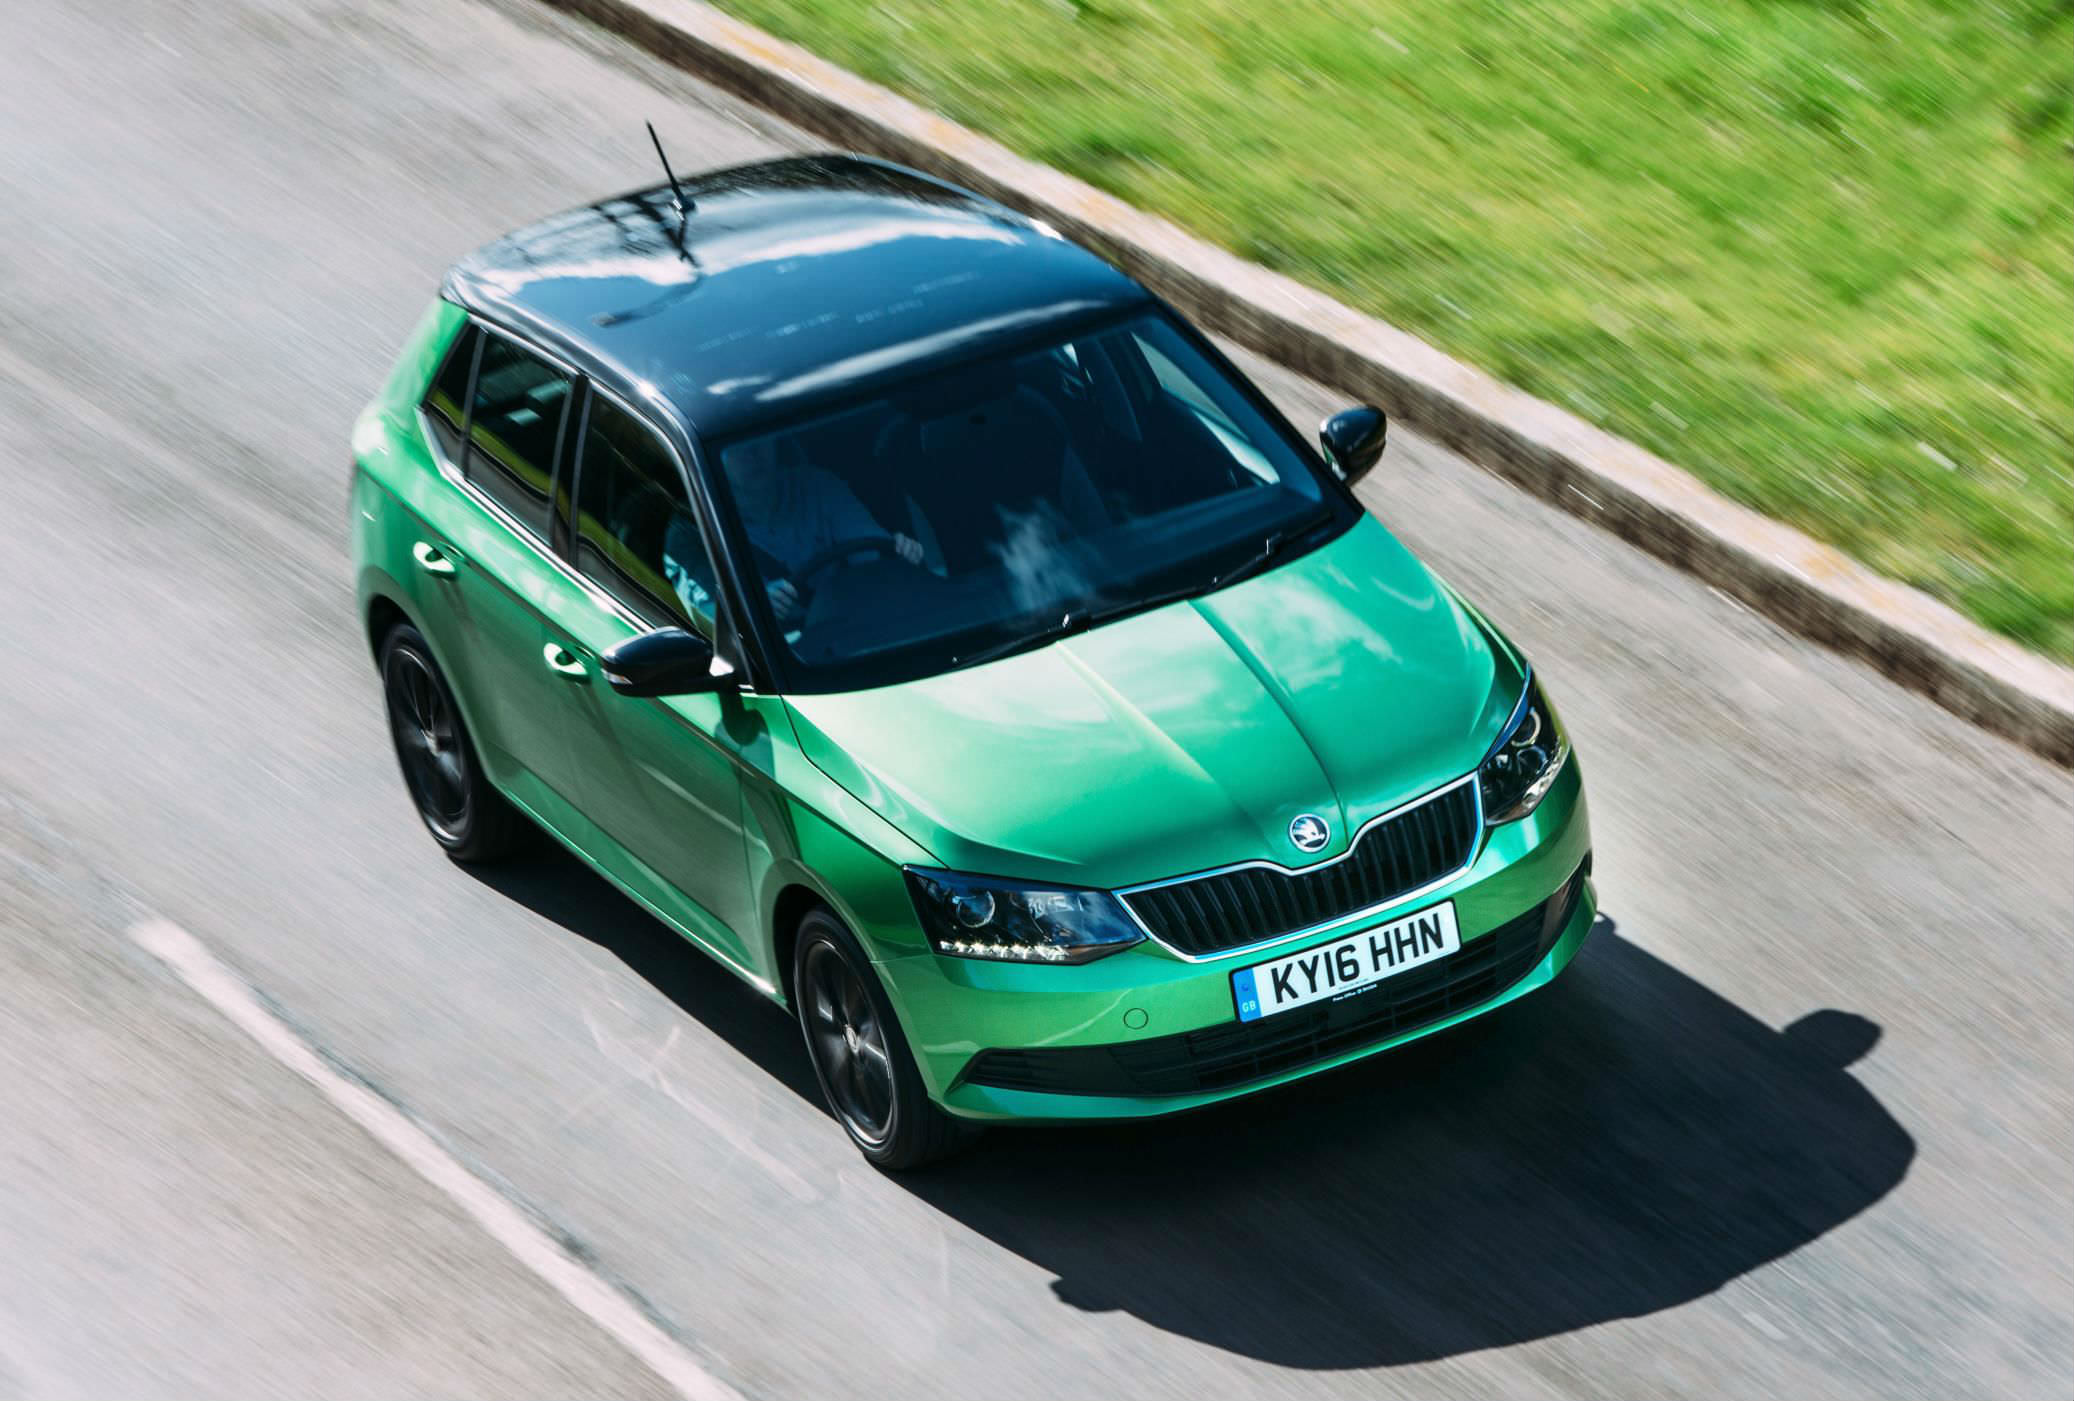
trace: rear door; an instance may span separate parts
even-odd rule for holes
[[[567,736],[582,772],[582,802],[588,817],[627,859],[617,873],[724,959],[754,973],[749,934],[754,925],[744,842],[741,765],[769,762],[769,724],[780,701],[733,692],[643,700],[613,693],[597,670],[600,655],[627,638],[657,627],[680,626],[714,637],[714,575],[698,529],[677,454],[646,417],[594,386],[575,443],[575,483],[566,557],[591,589],[550,620],[550,640],[593,680],[569,691]]]
[[[558,722],[561,693],[573,683],[545,654],[544,615],[557,593],[576,587],[554,562],[548,544],[552,494],[577,381],[571,371],[479,322],[463,334],[475,340],[455,352],[474,356],[461,422],[453,421],[456,384],[445,374],[425,407],[444,470],[459,488],[444,519],[430,523],[419,566],[443,578],[463,645],[455,679],[468,703],[478,749],[500,783],[522,803],[544,816],[555,798],[573,802],[573,760]]]

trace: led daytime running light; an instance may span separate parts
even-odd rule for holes
[[[1063,962],[1067,951],[1055,945],[1028,945],[957,940],[948,940],[938,946],[942,952],[965,957],[1040,962]]]

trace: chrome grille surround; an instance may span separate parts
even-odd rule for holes
[[[1484,830],[1480,790],[1473,772],[1366,821],[1342,853],[1325,861],[1294,868],[1261,858],[1117,890],[1129,915],[1148,936],[1185,961],[1208,961],[1256,951],[1363,919],[1457,879],[1475,861]]]

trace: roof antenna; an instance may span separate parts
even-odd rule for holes
[[[692,200],[686,197],[668,161],[654,127],[651,121],[646,127],[669,181],[678,222],[672,241],[691,273],[689,277],[668,287],[662,292],[641,305],[617,311],[597,313],[591,320],[600,327],[608,327],[654,315],[690,294],[702,277],[699,260],[689,247],[686,234],[689,215],[695,207]],[[648,208],[645,198],[641,203],[645,214]]]
[[[692,201],[687,199],[671,167],[652,122],[647,122],[646,126],[657,155],[663,167],[673,193],[673,204],[679,220],[677,240],[681,249],[685,236],[686,224],[694,206]]]

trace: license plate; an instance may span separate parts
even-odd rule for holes
[[[1392,976],[1458,951],[1460,943],[1453,902],[1444,902],[1332,942],[1235,971],[1231,980],[1239,1021],[1250,1021],[1312,1003],[1357,992]]]

